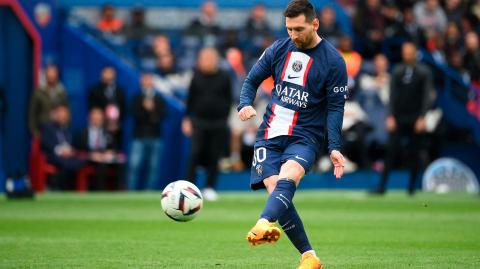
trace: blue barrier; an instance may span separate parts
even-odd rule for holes
[[[67,24],[62,29],[61,67],[63,80],[68,93],[69,99],[73,113],[72,118],[72,130],[77,133],[86,126],[87,114],[87,98],[89,89],[98,82],[101,69],[107,65],[112,66],[117,70],[117,83],[125,89],[126,100],[131,101],[133,96],[139,92],[139,73],[123,62],[113,53],[92,37],[75,27]],[[166,97],[168,108],[168,115],[162,126],[165,144],[161,165],[162,177],[158,183],[158,187],[162,187],[173,180],[182,178],[185,170],[187,154],[187,142],[181,131],[180,126],[184,111],[183,106],[171,98]],[[124,148],[128,154],[133,128],[133,121],[128,110],[127,115],[123,125],[124,133],[123,132]]]
[[[25,22],[26,18],[19,15],[23,14],[23,10],[19,10],[15,11],[14,5],[8,2],[0,4],[0,88],[2,89],[3,107],[0,113],[1,148],[0,179],[0,193],[4,188],[4,176],[11,176],[18,173],[23,174],[27,172],[28,166],[28,154],[30,146],[30,135],[28,129],[28,115],[29,99],[34,86],[34,78],[33,74],[34,66],[34,58],[32,37],[28,31]]]

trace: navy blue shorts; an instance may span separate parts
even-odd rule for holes
[[[315,161],[319,150],[318,148],[318,144],[311,143],[305,138],[290,136],[280,136],[267,140],[261,140],[257,141],[254,147],[254,155],[251,169],[250,186],[254,190],[265,188],[263,181],[264,179],[273,175],[278,175],[282,164],[288,160],[293,160],[299,163],[305,170],[305,175],[309,172]]]

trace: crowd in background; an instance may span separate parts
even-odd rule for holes
[[[106,67],[102,72],[100,82],[89,91],[89,124],[83,135],[83,143],[73,142],[73,134],[59,132],[53,129],[65,130],[69,110],[61,112],[62,108],[68,108],[68,99],[61,83],[55,66],[46,67],[46,85],[31,98],[30,131],[40,137],[49,160],[64,169],[67,174],[86,163],[98,167],[100,188],[106,188],[106,178],[111,176],[109,166],[126,164],[126,188],[138,189],[139,165],[145,153],[151,158],[147,186],[153,186],[159,175],[158,167],[162,148],[160,123],[166,116],[163,95],[173,96],[186,104],[187,115],[182,125],[185,135],[192,136],[193,142],[188,174],[192,179],[197,165],[205,166],[208,172],[208,187],[214,188],[218,169],[239,171],[250,168],[256,131],[261,115],[254,122],[243,123],[237,120],[235,106],[238,102],[242,83],[248,71],[262,53],[280,35],[269,26],[265,7],[259,4],[254,6],[242,29],[224,29],[216,17],[220,11],[213,1],[203,2],[200,16],[192,21],[182,33],[180,45],[174,48],[168,35],[147,25],[145,21],[146,10],[138,7],[131,10],[130,20],[124,21],[116,16],[115,7],[108,5],[103,6],[96,27],[107,41],[120,37],[127,41],[123,44],[130,52],[132,65],[143,72],[139,84],[141,91],[132,103],[125,99],[121,85],[116,84],[114,68]],[[398,129],[392,122],[392,98],[399,98],[392,89],[415,77],[419,69],[410,69],[404,46],[405,42],[411,45],[416,63],[417,49],[430,54],[436,64],[443,65],[457,72],[463,83],[454,87],[454,93],[470,112],[480,120],[480,1],[438,0],[416,1],[342,0],[338,2],[349,16],[354,31],[352,36],[343,32],[336,18],[335,9],[328,5],[318,11],[320,36],[336,46],[346,61],[350,96],[346,105],[343,129],[345,154],[349,157],[347,172],[359,169],[389,170],[393,164],[389,159],[389,140]],[[412,122],[423,126],[408,136],[428,138],[414,143],[422,144],[412,156],[426,162],[435,157],[437,147],[428,146],[446,135],[442,130],[441,112],[435,106],[435,72],[428,67],[418,64],[425,88],[422,109],[423,123]],[[135,132],[130,155],[126,159],[121,153],[121,128],[127,106],[133,106],[132,115],[135,122]],[[273,86],[273,80],[269,79],[260,86],[256,103],[260,115]],[[320,158],[317,170],[326,171],[330,169],[328,158]],[[74,149],[88,153],[81,158],[72,153]],[[48,132],[51,120],[57,126]],[[56,143],[45,141],[53,136]],[[215,89],[209,92],[206,88],[213,85]],[[115,175],[118,183],[123,175]],[[400,84],[391,83],[398,80]]]

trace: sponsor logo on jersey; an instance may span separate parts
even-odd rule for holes
[[[309,94],[307,91],[305,91],[284,85],[278,84],[275,87],[275,92],[282,102],[302,108],[307,108],[308,104],[308,100]]]

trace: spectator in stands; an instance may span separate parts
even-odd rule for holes
[[[353,25],[355,31],[358,35],[362,43],[361,46],[363,48],[360,52],[366,59],[370,59],[380,51],[382,42],[384,38],[385,20],[384,16],[382,14],[381,0],[367,0],[365,1],[359,1]]]
[[[131,22],[122,30],[128,40],[142,41],[148,36],[153,34],[154,30],[145,23],[145,10],[141,7],[135,7],[131,12]]]
[[[177,72],[177,69],[175,59],[173,53],[169,52],[170,53],[166,52],[167,53],[162,53],[157,59],[157,65],[156,72],[159,76],[164,77],[168,75],[168,74],[172,74]]]
[[[452,69],[456,71],[461,75],[462,79],[462,80],[466,85],[470,84],[470,80],[471,81],[469,72],[467,71],[463,62],[463,55],[461,51],[454,51],[449,55],[448,60],[448,64]]]
[[[130,23],[125,26],[122,33],[127,40],[128,47],[136,58],[137,61],[143,58],[148,57],[151,51],[150,48],[150,43],[153,38],[155,31],[145,23],[145,10],[141,7],[136,6],[131,12],[130,18]]]
[[[325,6],[321,11],[319,15],[319,19],[320,23],[319,27],[317,31],[319,35],[326,39],[330,42],[336,47],[338,47],[339,40],[343,34],[341,30],[339,25],[336,20],[336,13],[334,9],[329,6]]]
[[[62,104],[68,107],[67,95],[63,85],[59,80],[58,66],[50,64],[45,67],[45,84],[34,91],[30,100],[29,113],[29,128],[32,135],[36,136],[40,135],[41,130],[44,125],[50,121],[52,108]]]
[[[429,108],[430,98],[433,87],[431,74],[429,69],[425,66],[417,62],[417,47],[412,43],[407,42],[402,47],[403,63],[398,64],[394,69],[391,77],[390,102],[389,113],[386,122],[387,129],[390,133],[389,143],[387,149],[385,168],[383,172],[379,186],[373,193],[380,194],[385,194],[389,174],[393,168],[396,155],[406,150],[408,158],[407,161],[410,172],[410,182],[408,188],[408,193],[413,196],[417,180],[417,174],[419,167],[421,141],[421,136],[425,131],[426,126],[424,116]]]
[[[476,25],[476,28],[471,30],[475,30],[479,35],[480,33],[480,2],[479,0],[475,0],[473,1],[469,1],[467,9],[467,15],[462,17],[462,19],[464,18],[468,20],[472,25]],[[467,32],[465,28],[463,32]]]
[[[446,28],[447,22],[447,18],[444,11],[439,4],[439,0],[428,0],[422,1],[417,2],[414,6],[414,11],[415,19],[420,27],[422,28],[425,33],[432,31],[442,33],[444,33]]]
[[[260,4],[257,4],[252,8],[250,16],[247,21],[244,27],[244,31],[246,40],[246,48],[245,50],[247,59],[253,58],[257,59],[263,53],[265,40],[268,37],[272,35],[272,31],[270,26],[267,20],[265,6]]]
[[[465,12],[465,6],[462,0],[445,0],[445,12],[447,19],[448,22],[452,22],[458,25],[461,21],[461,19]]]
[[[358,102],[367,115],[368,121],[372,128],[372,132],[368,134],[365,141],[367,145],[370,157],[370,160],[375,161],[379,159],[382,152],[387,141],[387,131],[385,125],[387,110],[389,105],[390,89],[390,75],[388,72],[389,62],[385,55],[381,54],[377,54],[374,58],[375,73],[371,74],[365,73],[360,76],[359,81],[359,90],[356,98]],[[374,162],[374,169],[379,170],[381,162]]]
[[[153,49],[154,55],[158,58],[162,57],[163,55],[172,54],[173,54],[171,47],[170,40],[167,36],[163,35],[160,35],[156,36],[153,42]]]
[[[373,63],[374,61],[375,71],[373,75],[367,74],[363,74],[359,79],[359,85],[360,91],[372,91],[377,96],[384,106],[389,106],[390,86],[390,74],[388,73],[389,63],[387,57],[383,54],[377,54],[374,58]]]
[[[155,189],[160,175],[160,165],[163,143],[161,133],[161,124],[166,115],[166,105],[164,100],[154,87],[152,74],[148,73],[143,73],[140,80],[141,92],[133,100],[133,106],[132,110],[135,123],[134,133],[134,137],[131,148],[127,181],[129,190],[136,190],[140,187],[139,184],[142,163],[147,163],[147,183],[146,185],[148,189]]]
[[[41,146],[47,158],[47,161],[57,167],[58,173],[52,178],[50,186],[52,189],[69,190],[73,189],[73,181],[75,177],[75,173],[82,167],[84,166],[85,162],[77,158],[75,149],[73,147],[73,139],[71,131],[69,129],[70,114],[69,109],[65,104],[57,104],[52,110],[52,121],[44,126],[41,133]]]
[[[232,91],[234,99],[234,104],[239,101],[241,89],[246,75],[246,70],[244,66],[243,55],[241,50],[237,48],[230,48],[226,53],[226,63],[228,67],[228,71],[230,71],[230,76],[232,79],[232,86],[233,91]],[[236,112],[236,107],[235,110]]]
[[[157,68],[158,63],[159,59],[164,56],[175,55],[171,47],[170,40],[166,35],[159,34],[152,38],[148,38],[145,44],[149,47],[145,51],[141,57],[142,57],[141,61],[141,65],[140,65],[143,70],[153,70]]]
[[[352,41],[350,37],[345,35],[340,38],[339,42],[339,46],[338,50],[344,59],[345,60],[348,78],[348,85],[350,92],[354,89],[356,85],[356,78],[359,72],[362,65],[362,57],[357,51],[353,50],[353,46]]]
[[[202,13],[200,17],[193,20],[190,24],[186,31],[186,35],[193,36],[202,40],[203,47],[217,47],[219,44],[219,38],[221,34],[221,29],[216,21],[217,7],[214,1],[207,1],[203,3],[201,9]]]
[[[395,37],[395,35],[399,26],[402,22],[402,13],[394,2],[389,2],[387,1],[384,5],[382,9],[382,13],[385,19],[385,28],[384,33],[386,38],[390,38]]]
[[[271,29],[267,20],[265,6],[260,4],[257,4],[252,8],[250,17],[248,19],[245,26],[245,30],[248,36],[250,37],[258,35],[269,35],[271,30]]]
[[[228,49],[235,47],[237,47],[240,42],[239,31],[235,28],[230,28],[223,31],[222,38],[220,44],[218,44],[217,48],[222,55],[224,55]]]
[[[458,72],[462,79],[464,85],[455,82],[451,83],[451,92],[454,97],[464,105],[466,105],[470,98],[469,90],[468,88],[471,83],[470,75],[466,69],[463,63],[463,54],[459,51],[455,51],[450,54],[448,61],[449,67]]]
[[[463,47],[463,42],[461,33],[456,23],[452,22],[449,22],[447,26],[446,32],[445,35],[445,49],[444,47],[446,58],[449,59],[451,55],[461,51]]]
[[[415,16],[412,7],[408,7],[403,10],[403,22],[398,25],[398,29],[395,35],[399,40],[404,41],[412,42],[419,46],[424,46],[425,40],[425,36],[423,31],[415,19]]]
[[[229,125],[231,131],[230,154],[229,164],[223,168],[231,168],[236,171],[244,170],[246,164],[242,162],[242,137],[246,128],[247,128],[248,124],[239,120],[236,111],[236,104],[239,104],[240,93],[246,74],[245,68],[243,64],[243,58],[241,50],[237,48],[231,48],[227,51],[226,58],[229,69],[230,76],[232,80],[232,88],[233,104],[230,110]]]
[[[465,36],[465,52],[463,61],[466,68],[470,75],[471,80],[475,83],[480,84],[480,51],[479,38],[476,33],[472,31],[473,32],[468,32]]]
[[[369,129],[366,120],[366,114],[359,105],[357,101],[352,98],[355,93],[357,74],[358,76],[362,63],[362,56],[357,52],[353,50],[353,46],[351,38],[344,34],[339,41],[339,47],[338,49],[345,61],[348,79],[347,85],[350,93],[350,97],[345,104],[344,119],[342,129],[343,134],[344,132],[344,149],[349,157],[346,161],[345,166],[345,172],[352,172],[358,168],[358,165],[363,166],[366,164],[366,148],[363,141],[368,130]]]
[[[175,57],[171,52],[166,52],[161,54],[157,59],[157,64],[154,76],[153,77],[154,88],[164,94],[167,95],[173,96],[177,98],[182,101],[185,101],[187,94],[188,87],[190,83],[193,73],[191,70],[181,70],[177,65]]]
[[[441,33],[434,30],[429,30],[429,33],[427,33],[428,38],[427,40],[426,47],[427,51],[431,54],[433,58],[436,63],[442,65],[446,64],[445,48],[445,44],[444,35]]]
[[[359,168],[364,168],[368,165],[367,154],[367,149],[365,141],[366,135],[370,132],[371,128],[366,114],[357,101],[352,99],[345,102],[344,115],[342,127],[343,144],[342,149],[348,157],[346,160],[344,169],[345,173],[349,173],[353,172]]]
[[[96,108],[102,108],[105,114],[105,119],[106,129],[114,136],[117,143],[121,144],[121,123],[125,113],[125,103],[124,90],[116,84],[116,70],[112,67],[108,66],[103,68],[101,74],[101,81],[89,91],[88,101],[89,109]]]
[[[120,178],[121,164],[123,163],[124,159],[123,155],[119,153],[119,148],[116,148],[117,143],[114,141],[114,137],[104,128],[104,114],[102,108],[91,108],[89,115],[89,119],[88,126],[81,132],[79,142],[79,150],[83,151],[90,163],[94,168],[95,172],[93,178],[93,189],[98,190],[106,190],[108,186],[109,172],[108,170],[115,171],[115,174],[112,182],[116,190],[119,186]]]
[[[186,95],[187,88],[190,81],[192,72],[189,70],[183,70],[178,62],[170,43],[170,39],[164,35],[159,35],[153,40],[152,49],[155,59],[155,63],[152,69],[154,72],[154,87],[165,95],[173,95],[183,100]]]
[[[182,129],[185,135],[191,137],[192,141],[191,148],[190,159],[188,167],[187,179],[195,183],[196,176],[196,169],[198,165],[204,165],[207,170],[207,181],[206,188],[203,190],[204,198],[208,200],[216,200],[218,196],[214,189],[216,184],[218,169],[218,163],[221,156],[226,150],[228,135],[228,131],[227,122],[232,101],[231,81],[229,75],[223,71],[219,69],[219,53],[213,48],[205,48],[200,51],[198,58],[198,67],[191,82],[188,94],[186,109],[186,116],[182,123]]]
[[[480,27],[480,26],[475,27],[477,23],[475,22],[476,20],[471,15],[469,16],[465,16],[461,18],[460,28],[463,35],[464,34],[472,31],[476,31],[478,32],[480,31],[475,29]]]
[[[97,25],[97,29],[102,32],[105,33],[118,33],[122,30],[124,23],[120,18],[115,17],[115,9],[112,5],[108,4],[107,4],[102,7],[100,20],[98,21]]]

